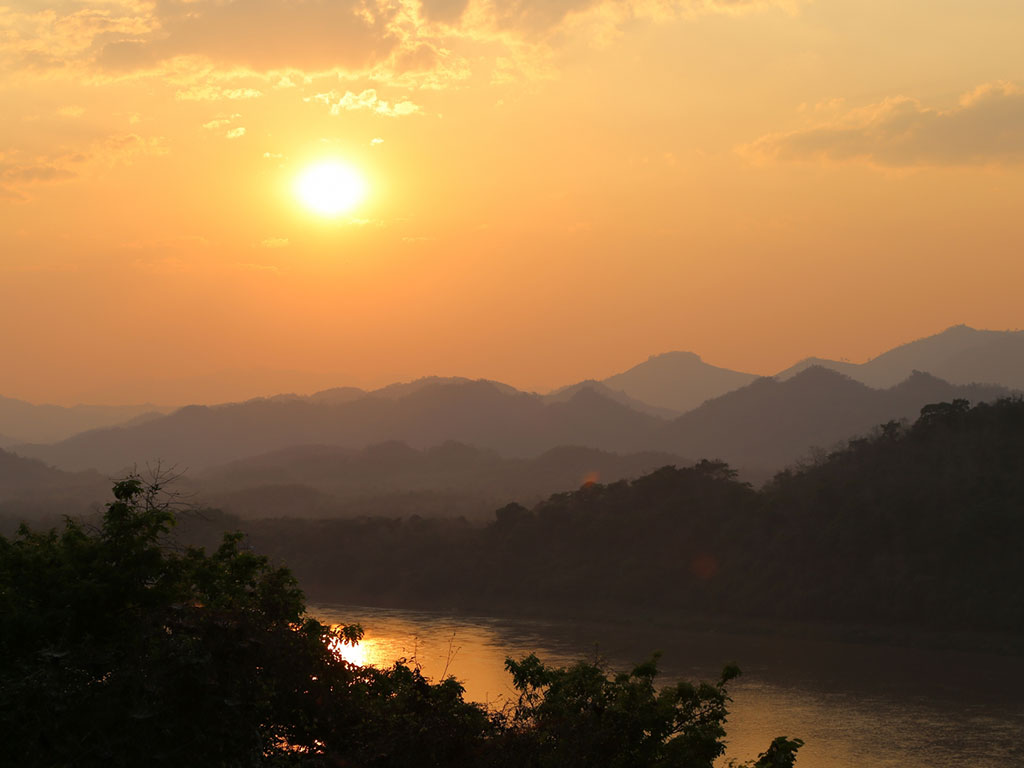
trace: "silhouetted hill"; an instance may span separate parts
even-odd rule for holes
[[[872,387],[883,388],[894,386],[916,370],[930,373],[946,381],[956,384],[987,383],[998,384],[1011,389],[1024,390],[1024,331],[1003,331],[977,330],[964,325],[952,326],[941,333],[896,347],[863,364],[859,364],[814,358],[809,358],[777,374],[776,379],[786,379],[811,366],[822,366],[838,371]]]
[[[672,409],[658,407],[636,399],[623,392],[612,389],[604,384],[595,380],[588,380],[558,389],[544,396],[544,401],[548,403],[568,401],[580,391],[589,389],[608,399],[619,403],[634,410],[664,419],[670,419],[678,416],[679,412]]]
[[[513,395],[522,394],[519,390],[500,382],[489,380],[475,380],[463,377],[451,377],[427,376],[408,382],[400,382],[391,384],[368,393],[374,396],[395,399],[400,399],[424,389],[444,385],[456,385],[489,384],[504,394]]]
[[[198,502],[243,517],[322,517],[367,515],[491,517],[494,509],[513,500],[537,501],[561,489],[577,487],[586,482],[607,481],[639,476],[667,463],[682,463],[682,458],[663,453],[615,454],[582,447],[558,447],[531,459],[504,458],[496,453],[451,441],[422,451],[396,441],[372,446],[356,451],[335,446],[303,446],[278,451],[216,467],[185,481]]]
[[[4,450],[0,450],[0,529],[12,529],[22,520],[50,523],[57,522],[62,515],[72,515],[84,513],[90,505],[109,498],[110,483],[108,479],[92,472],[68,473],[48,466],[38,460],[21,457]]]
[[[959,388],[925,374],[916,374],[890,390],[875,390],[828,369],[814,367],[783,382],[764,378],[708,402],[671,422],[637,411],[594,386],[579,386],[563,400],[524,393],[488,381],[436,381],[402,390],[389,387],[387,397],[372,393],[350,400],[313,402],[309,397],[285,396],[217,406],[190,406],[161,417],[146,416],[133,426],[88,431],[53,445],[17,445],[16,452],[71,470],[93,468],[115,475],[134,465],[157,461],[192,471],[297,445],[331,445],[356,450],[381,442],[398,441],[420,450],[452,440],[511,456],[535,456],[558,445],[577,445],[620,453],[659,449],[675,455],[721,458],[742,469],[745,477],[756,481],[807,455],[812,447],[827,448],[878,423],[913,416],[925,403],[948,399],[991,400],[1007,393],[1002,388],[977,385]]]
[[[169,409],[150,404],[119,406],[78,405],[71,407],[51,405],[38,405],[15,399],[0,396],[0,433],[6,436],[1,444],[13,445],[17,443],[36,442],[42,443],[59,441],[85,430],[122,424],[140,418],[147,418],[151,414],[165,412]]]
[[[313,394],[308,397],[308,401],[319,404],[341,404],[353,401],[361,398],[367,396],[367,392],[361,389],[354,387],[336,387],[329,389],[320,391]]]
[[[831,369],[813,366],[784,381],[764,377],[740,389],[709,401],[700,407],[678,418],[666,428],[661,448],[678,454],[722,459],[739,468],[776,471],[807,457],[812,448],[827,449],[880,423],[896,419],[913,418],[926,403],[962,398],[975,402],[994,400],[1009,393],[1002,387],[981,385],[955,386],[929,375],[916,372],[901,384],[886,390],[873,389]]]
[[[705,401],[741,387],[753,381],[758,376],[705,364],[698,355],[690,352],[670,352],[651,357],[646,361],[624,372],[604,379],[601,383],[613,390],[622,392],[630,397],[657,407],[683,413],[697,407]]]
[[[912,427],[891,422],[800,469],[782,473],[759,492],[737,481],[727,465],[705,461],[688,468],[664,467],[635,480],[593,485],[553,496],[529,508],[514,503],[497,510],[493,523],[481,530],[455,521],[385,518],[319,521],[255,521],[246,525],[253,546],[292,563],[302,584],[313,594],[341,602],[496,611],[582,611],[644,616],[674,612],[928,625],[936,628],[1024,630],[1024,401],[1013,399],[970,407],[963,401],[926,406]]]
[[[324,444],[356,448],[395,439],[420,449],[452,440],[492,449],[507,455],[535,455],[557,445],[580,445],[619,452],[642,450],[653,444],[656,431],[665,424],[662,420],[635,411],[589,390],[580,391],[566,402],[546,403],[540,396],[522,393],[490,382],[430,383],[399,397],[373,395],[342,403],[313,402],[305,398],[266,399],[218,406],[190,406],[134,427],[95,430],[52,445],[19,445],[18,452],[69,469],[95,468],[116,474],[125,467],[156,460],[194,470],[295,445]]]

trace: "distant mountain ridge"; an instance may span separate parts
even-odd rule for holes
[[[572,399],[579,391],[588,390],[640,412],[665,419],[670,419],[678,416],[679,412],[673,409],[660,407],[634,398],[622,391],[613,389],[602,382],[594,380],[586,380],[576,384],[567,386],[554,391],[544,396],[545,403],[564,402]]]
[[[926,372],[954,384],[987,383],[1024,391],[1024,331],[989,331],[958,324],[932,336],[900,345],[862,364],[810,356],[773,376],[783,381],[812,366],[831,368],[873,388],[888,388],[907,378],[914,370]],[[626,371],[600,380],[589,379],[554,389],[543,397],[549,402],[565,400],[580,389],[588,388],[633,409],[662,418],[672,418],[699,407],[703,402],[743,387],[760,376],[707,364],[694,352],[675,351],[656,355]],[[171,412],[172,408],[150,405],[65,407],[33,404],[0,396],[0,445],[55,442],[87,430],[121,425]],[[315,404],[343,404],[369,397],[398,399],[429,386],[474,383],[473,378],[429,376],[408,382],[398,382],[371,391],[342,385],[308,395],[280,394],[245,401],[305,401]],[[520,390],[497,381],[482,380],[508,395],[521,394]]]
[[[760,378],[747,386],[706,402],[700,407],[678,418],[667,427],[660,448],[681,454],[724,460],[737,467],[774,472],[807,456],[812,449],[827,449],[891,420],[914,420],[924,405],[962,398],[973,403],[993,401],[1011,394],[1006,388],[993,385],[954,385],[922,372],[915,372],[900,384],[886,389],[874,389],[832,369],[813,365],[788,379]]]
[[[403,441],[418,449],[453,440],[500,452],[508,456],[531,456],[560,445],[580,445],[617,452],[631,452],[647,448],[664,421],[616,402],[588,388],[581,389],[565,402],[545,402],[543,397],[487,382],[456,381],[449,383],[430,383],[400,397],[370,395],[340,403],[311,402],[305,398],[272,398],[218,406],[188,406],[163,417],[130,427],[93,430],[51,445],[24,445],[17,448],[18,453],[72,469],[94,468],[115,473],[136,463],[158,459],[194,471],[233,460],[295,445],[328,444],[358,449],[377,442]]]
[[[82,405],[67,407],[52,405],[38,405],[0,395],[0,445],[11,445],[28,442],[55,442],[87,430],[112,425],[167,412],[169,408],[149,404],[114,406]]]
[[[690,458],[722,459],[743,470],[746,478],[761,481],[817,448],[825,449],[892,419],[914,419],[925,404],[961,398],[973,402],[990,401],[1010,394],[1005,388],[989,385],[956,386],[919,372],[889,390],[873,389],[835,371],[814,366],[784,381],[762,377],[739,389],[722,395],[671,421],[637,411],[593,386],[580,387],[563,401],[497,387],[488,381],[431,382],[400,397],[369,396],[337,403],[315,403],[306,398],[283,397],[219,406],[193,406],[132,426],[89,431],[52,445],[20,445],[18,452],[70,470],[95,469],[115,475],[134,465],[158,460],[195,473],[219,464],[302,445],[329,445],[356,451],[377,443],[402,442],[419,451],[453,440],[511,458],[536,456],[555,447],[570,445],[620,453],[656,450]]]
[[[891,387],[908,377],[914,370],[926,372],[953,384],[968,384],[977,383],[998,384],[1011,389],[1024,390],[1024,331],[1004,331],[978,330],[965,325],[955,325],[940,333],[901,345],[861,364],[817,358],[808,358],[776,374],[776,378],[785,380],[812,366],[828,367],[872,387],[879,388]]]
[[[533,457],[559,445],[576,445],[618,453],[658,450],[693,458],[722,458],[744,470],[747,478],[761,480],[816,448],[825,448],[890,419],[913,418],[924,404],[957,398],[978,402],[1009,394],[1007,382],[1024,384],[1024,331],[977,331],[966,326],[955,326],[939,334],[900,346],[864,364],[807,360],[771,378],[715,367],[691,353],[675,352],[658,356],[602,381],[587,380],[544,395],[522,392],[500,382],[433,376],[368,391],[353,387],[337,387],[309,395],[285,394],[214,406],[188,406],[166,414],[148,413],[144,407],[63,409],[0,399],[0,415],[16,413],[37,419],[52,412],[64,418],[65,432],[71,415],[119,421],[54,442],[40,439],[26,444],[0,419],[3,446],[69,470],[97,469],[112,475],[156,459],[193,472],[235,460],[300,445],[323,444],[358,450],[376,443],[401,440],[418,451],[453,440],[510,457]],[[962,383],[943,381],[925,365],[952,370]],[[991,377],[996,384],[968,384]]]
[[[757,379],[758,375],[735,371],[707,364],[696,353],[676,351],[654,356],[626,371],[604,379],[601,383],[610,389],[622,392],[630,397],[657,407],[671,410],[678,414],[687,412],[709,399],[739,388]]]

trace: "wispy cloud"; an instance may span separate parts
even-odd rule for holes
[[[638,19],[661,20],[711,13],[739,14],[770,7],[795,11],[807,0],[160,0],[85,0],[48,3],[46,8],[28,12],[0,6],[0,61],[16,70],[47,70],[69,66],[95,66],[110,73],[157,71],[173,59],[198,59],[218,72],[236,71],[272,75],[277,82],[289,71],[312,73],[341,72],[400,78],[418,74],[435,87],[440,81],[436,78],[462,79],[468,63],[453,50],[466,40],[494,42],[506,55],[522,41],[531,46],[566,28],[595,23],[616,26]],[[219,87],[203,83],[179,91],[179,99],[236,99],[258,97],[260,88]]]
[[[351,91],[346,91],[343,95],[333,92],[317,94],[311,97],[307,97],[305,101],[314,101],[328,105],[331,114],[338,115],[346,111],[353,111],[366,110],[381,115],[389,117],[407,116],[421,112],[421,108],[413,102],[408,100],[402,100],[393,102],[379,98],[375,89],[367,89],[357,94]]]
[[[203,124],[203,128],[210,131],[218,131],[222,129],[227,128],[224,134],[224,138],[231,139],[240,138],[246,134],[246,128],[242,126],[229,127],[242,116],[237,113],[229,115],[223,115],[215,118]]]
[[[203,124],[202,128],[209,130],[216,130],[227,126],[231,124],[232,120],[241,116],[236,114],[229,117],[216,118]]]
[[[13,186],[30,183],[61,181],[73,178],[78,175],[67,167],[47,162],[37,163],[8,163],[0,162],[0,182]]]
[[[17,5],[0,7],[0,60],[5,66],[6,74],[10,76],[20,71],[41,72],[58,69],[93,57],[96,45],[106,40],[143,36],[151,33],[157,24],[146,4],[132,0],[114,1],[107,2],[58,2],[43,4],[34,8],[24,8]]]
[[[1012,83],[999,82],[983,85],[962,97],[956,107],[945,109],[931,108],[912,98],[899,96],[863,108],[851,110],[827,121],[794,131],[767,135],[740,149],[742,153],[757,159],[793,160],[861,161],[887,167],[960,166],[1023,162],[1024,158],[1024,89]]]
[[[233,88],[219,87],[206,83],[207,84],[196,85],[177,91],[175,95],[176,99],[184,101],[210,101],[251,99],[262,97],[263,91],[253,88]]]
[[[106,40],[99,47],[97,59],[101,66],[113,70],[132,70],[149,68],[177,56],[199,55],[221,66],[242,67],[259,72],[293,68],[312,71],[326,71],[338,68],[365,68],[388,56],[399,42],[391,28],[402,7],[401,3],[373,3],[356,0],[162,0],[154,5],[154,27],[141,34],[128,34]]]
[[[36,185],[70,181],[83,175],[89,167],[115,165],[129,163],[139,156],[164,154],[167,150],[163,137],[146,138],[135,134],[116,134],[94,141],[82,151],[57,153],[47,156],[27,157],[16,151],[0,154],[0,191],[5,199],[20,200],[26,199],[25,190]]]

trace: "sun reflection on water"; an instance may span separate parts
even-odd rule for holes
[[[622,670],[658,644],[667,649],[658,686],[680,679],[710,679],[725,657],[744,661],[746,674],[732,685],[727,758],[748,759],[760,753],[777,734],[798,736],[806,741],[799,763],[826,768],[862,768],[865,754],[872,754],[871,765],[907,768],[997,768],[1020,764],[1019,737],[1024,720],[1020,693],[1001,676],[990,676],[992,660],[989,655],[842,642],[837,640],[714,631],[666,626],[643,632],[634,626],[451,616],[447,614],[322,604],[313,609],[324,621],[356,621],[369,632],[358,645],[332,644],[332,649],[349,663],[387,668],[399,660],[417,667],[435,683],[451,673],[465,686],[467,700],[499,707],[517,696],[503,661],[535,652],[548,663],[563,665],[594,656],[596,639],[600,639],[600,652],[615,669]],[[971,681],[954,699],[948,693],[951,678]],[[1019,673],[1024,662],[999,656],[999,663]],[[971,729],[963,730],[966,715]],[[890,734],[880,742],[877,733]]]
[[[330,638],[327,643],[329,650],[338,658],[350,664],[361,666],[374,665],[377,660],[372,652],[374,645],[373,641],[365,638],[357,643],[347,642],[340,636],[335,635]],[[338,630],[342,625],[333,625],[332,630]]]

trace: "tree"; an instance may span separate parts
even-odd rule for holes
[[[655,693],[656,660],[610,678],[602,665],[581,663],[568,668],[547,668],[535,656],[507,663],[521,699],[506,711],[493,712],[463,700],[463,687],[452,677],[434,685],[404,661],[382,670],[345,663],[336,646],[360,641],[363,631],[356,625],[328,628],[306,614],[303,595],[290,572],[243,548],[241,534],[227,534],[215,552],[177,547],[167,538],[176,516],[159,478],[146,482],[135,474],[116,484],[99,529],[68,519],[62,531],[34,532],[23,526],[12,540],[0,537],[0,726],[4,735],[0,762],[24,767],[161,766],[361,766],[368,768],[523,766],[596,766],[650,768],[709,768],[722,749],[727,698],[724,685],[738,670],[728,668],[717,685],[680,683]],[[773,766],[785,766],[797,743],[772,744]]]
[[[328,651],[326,641],[356,642],[361,634],[358,627],[327,628],[304,614],[303,596],[290,573],[241,548],[240,534],[227,535],[212,556],[195,548],[176,553],[165,541],[175,517],[158,478],[150,484],[135,475],[115,484],[101,527],[93,531],[69,519],[61,532],[33,533],[23,526],[14,540],[0,539],[0,724],[5,734],[4,748],[18,757],[17,765],[252,765],[288,746],[310,748],[309,713],[315,675],[334,681],[352,672]]]
[[[724,684],[740,673],[736,666],[726,666],[718,683],[695,686],[685,682],[655,690],[658,656],[626,673],[609,676],[601,664],[581,662],[566,668],[547,667],[532,654],[518,662],[507,658],[506,666],[520,695],[510,717],[513,764],[558,768],[567,768],[599,765],[608,768],[630,768],[634,766],[710,768],[723,751],[728,698]]]

